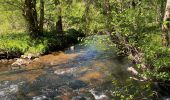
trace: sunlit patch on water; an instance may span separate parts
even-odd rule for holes
[[[93,73],[89,72],[91,73],[87,73],[80,77],[79,79],[87,82],[95,82],[96,85],[97,80],[101,80],[103,77],[103,73],[99,72],[91,72]]]
[[[66,74],[73,73],[76,71],[76,68],[71,68],[67,69],[60,69],[53,72],[58,75],[62,75]]]
[[[67,61],[76,57],[79,55],[80,55],[80,53],[70,54],[66,54],[63,52],[54,52],[54,53],[40,57],[39,60],[28,65],[29,70],[30,69],[33,69],[37,67],[42,67],[40,68],[53,66],[57,65],[67,62]]]

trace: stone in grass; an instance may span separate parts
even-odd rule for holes
[[[29,54],[21,55],[21,58],[26,59],[31,59],[31,60],[39,57],[41,55],[39,53],[33,54],[35,53],[27,53]]]

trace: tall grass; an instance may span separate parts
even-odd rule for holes
[[[42,54],[55,50],[57,50],[65,47],[69,45],[70,44],[78,43],[77,37],[78,39],[79,35],[80,32],[79,32],[75,30],[69,30],[63,35],[57,35],[56,33],[48,32],[44,32],[44,34],[43,35],[38,38],[40,39],[32,40],[29,36],[29,34],[25,33],[11,33],[1,34],[0,37],[0,52],[7,52],[9,54],[15,54],[17,55],[30,53],[37,54],[37,53]]]

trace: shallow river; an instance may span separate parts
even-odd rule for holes
[[[105,38],[101,37],[96,37],[92,40],[88,41],[88,43],[75,45],[63,51],[54,52],[50,54],[42,56],[26,66],[21,67],[21,70],[10,70],[10,62],[6,63],[0,64],[0,69],[2,69],[0,72],[0,100],[96,100],[111,100],[112,96],[111,97],[113,87],[112,80],[116,80],[123,81],[128,78],[128,74],[126,70],[132,64],[125,58],[120,58],[116,56],[115,50],[114,46],[110,46],[111,42]]]

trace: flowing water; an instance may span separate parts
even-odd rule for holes
[[[110,46],[111,42],[107,38],[107,36],[96,36],[92,41],[92,39],[88,40],[88,43],[75,45],[63,51],[56,52],[46,55],[42,56],[26,66],[21,67],[21,70],[10,70],[8,63],[4,64],[5,63],[0,63],[0,69],[4,69],[0,71],[0,100],[93,100],[97,99],[104,100],[111,100],[112,96],[111,95],[111,90],[113,89],[112,80],[117,80],[122,81],[128,78],[128,74],[126,70],[132,64],[125,58],[121,58],[116,56],[115,50],[114,46]],[[103,97],[103,99],[99,99]],[[7,66],[7,68],[4,67]]]

